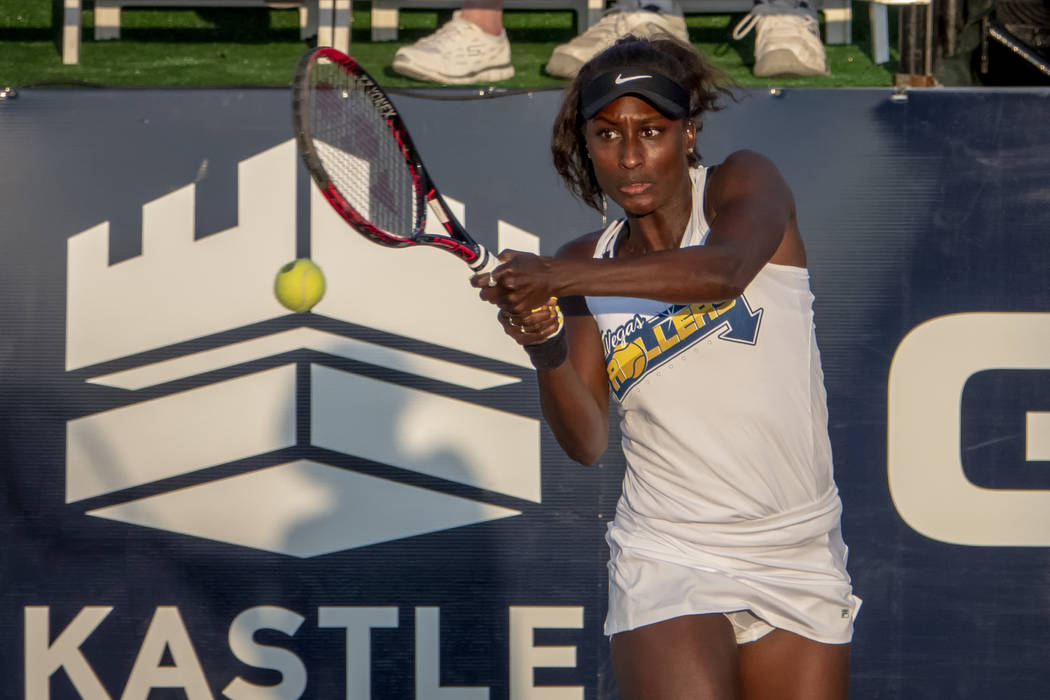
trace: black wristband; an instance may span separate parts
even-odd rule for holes
[[[567,338],[563,323],[554,335],[541,343],[521,346],[529,356],[534,368],[546,370],[554,369],[562,365],[567,358],[568,348]]]

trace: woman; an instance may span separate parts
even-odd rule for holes
[[[852,595],[839,528],[841,506],[833,477],[823,381],[815,339],[806,259],[791,192],[775,167],[762,155],[740,150],[715,167],[702,167],[695,147],[701,118],[724,93],[709,66],[690,48],[673,41],[626,38],[585,64],[568,90],[555,124],[552,148],[557,169],[572,191],[599,210],[606,195],[623,208],[627,218],[568,244],[553,259],[507,250],[493,273],[473,278],[484,299],[498,305],[503,329],[526,348],[536,368],[544,416],[564,450],[581,463],[595,463],[607,446],[609,392],[618,403],[627,469],[615,518],[609,527],[609,608],[606,625],[617,682],[625,699],[764,698],[846,698],[852,621],[861,601]]]

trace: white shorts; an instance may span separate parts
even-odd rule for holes
[[[628,535],[611,527],[607,539],[610,548],[609,575],[609,607],[605,625],[606,636],[685,615],[723,613],[732,621],[738,643],[755,641],[777,627],[823,643],[839,644],[851,642],[854,619],[862,603],[853,593],[845,566],[847,550],[837,529],[801,544],[740,551],[726,548],[712,548],[686,562],[678,553],[642,547]]]

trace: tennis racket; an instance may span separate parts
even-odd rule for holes
[[[378,244],[395,248],[423,245],[444,249],[466,262],[475,273],[489,272],[500,262],[468,234],[449,209],[427,173],[400,115],[383,90],[355,59],[329,47],[317,47],[304,56],[296,69],[293,86],[293,124],[298,147],[307,170],[330,204],[353,229]],[[428,210],[444,228],[443,234],[426,233]]]

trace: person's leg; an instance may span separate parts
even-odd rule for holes
[[[493,35],[499,35],[503,32],[502,17],[503,0],[465,0],[462,5],[461,16],[478,26],[486,32]]]
[[[611,659],[618,686],[623,700],[736,700],[739,696],[737,645],[731,624],[722,613],[678,617],[614,635],[611,641]]]
[[[738,650],[742,700],[845,700],[848,696],[850,644],[823,644],[784,630],[778,629],[753,642],[741,645]]]

